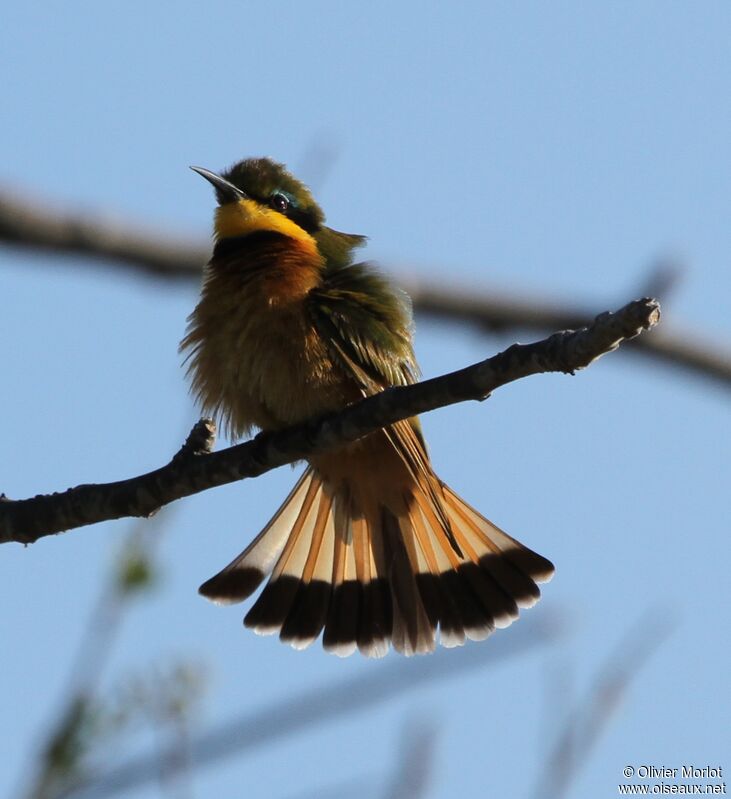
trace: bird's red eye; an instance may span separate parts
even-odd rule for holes
[[[273,208],[281,213],[285,213],[289,206],[289,202],[286,196],[281,193],[277,192],[272,195],[270,199],[270,203]]]

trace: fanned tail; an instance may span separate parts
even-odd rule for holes
[[[390,644],[405,655],[432,652],[438,639],[446,647],[461,645],[466,639],[483,640],[495,629],[507,626],[518,617],[519,609],[533,606],[541,594],[536,583],[551,579],[553,564],[498,529],[431,473],[428,489],[421,483],[404,492],[400,502],[374,503],[361,508],[346,480],[334,486],[311,467],[306,470],[276,515],[245,551],[199,589],[204,596],[221,603],[239,602],[252,594],[268,574],[271,578],[243,621],[258,634],[279,634],[281,639],[296,648],[305,648],[323,634],[323,648],[343,657],[357,650],[370,657],[384,656]]]

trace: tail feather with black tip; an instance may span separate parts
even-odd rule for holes
[[[541,595],[536,583],[551,579],[553,565],[496,527],[437,479],[439,508],[435,508],[435,493],[416,487],[405,494],[399,507],[358,508],[346,483],[334,488],[309,467],[272,520],[234,561],[200,587],[200,594],[225,605],[248,598],[269,574],[269,581],[244,619],[246,626],[263,635],[279,633],[280,639],[298,649],[307,647],[322,634],[324,649],[343,657],[357,650],[370,657],[385,656],[390,644],[405,655],[432,652],[438,640],[445,647],[461,645],[466,639],[481,640],[518,618],[519,608],[531,607]]]

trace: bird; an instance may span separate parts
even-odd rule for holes
[[[268,581],[243,619],[245,626],[262,635],[275,634],[296,649],[304,649],[321,636],[324,650],[343,657],[357,651],[368,657],[382,657],[391,649],[408,656],[484,639],[497,628],[506,627],[541,596],[537,583],[551,579],[554,565],[501,530],[449,488],[434,472],[418,419],[410,418],[372,433],[355,442],[309,458],[305,471],[272,519],[237,558],[198,588],[203,596],[221,605],[247,600],[268,577]],[[277,161],[261,157],[242,160],[220,174],[198,167],[190,167],[214,186],[216,201],[212,255],[204,271],[200,300],[190,316],[181,346],[194,395],[204,412],[215,417],[233,440],[255,430],[276,431],[339,410],[390,387],[414,384],[420,377],[412,342],[411,300],[371,262],[356,262],[355,252],[367,238],[326,227],[324,214],[307,187]]]

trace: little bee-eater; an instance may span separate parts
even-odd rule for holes
[[[433,471],[417,418],[397,423],[334,451],[311,457],[306,470],[272,520],[243,552],[199,590],[216,603],[244,601],[268,575],[268,583],[244,619],[259,634],[276,634],[296,648],[305,648],[323,634],[324,648],[344,657],[358,648],[365,656],[384,656],[390,645],[406,655],[433,651],[439,626],[441,644],[448,647],[483,638],[517,618],[519,607],[531,607],[541,595],[535,583],[551,579],[553,565],[503,532],[456,495]],[[265,158],[244,160],[221,175],[193,166],[215,189],[218,205],[215,214],[215,244],[199,300],[180,348],[187,351],[193,390],[204,410],[218,417],[233,437],[244,436],[254,427],[273,431],[331,412],[391,386],[413,383],[419,374],[412,347],[410,301],[369,263],[353,263],[353,252],[366,238],[331,230],[309,190],[281,165]]]

